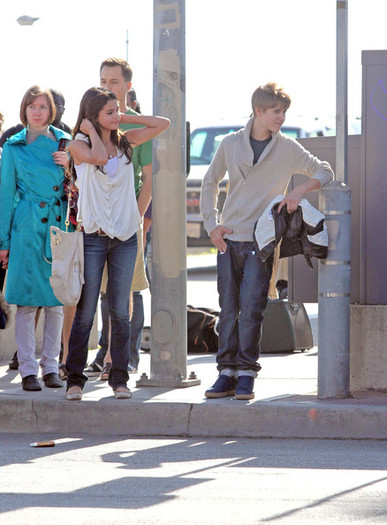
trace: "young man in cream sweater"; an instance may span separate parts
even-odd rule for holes
[[[219,319],[219,345],[217,356],[218,379],[204,394],[209,398],[217,398],[235,395],[235,399],[254,399],[254,381],[261,367],[258,362],[260,350],[261,326],[268,298],[268,289],[271,276],[273,258],[269,257],[263,264],[254,249],[253,238],[255,223],[272,200],[280,194],[285,194],[291,176],[295,173],[302,173],[309,177],[308,181],[298,186],[286,195],[279,206],[279,211],[285,205],[289,214],[296,210],[300,201],[307,192],[318,190],[332,179],[333,173],[329,163],[321,161],[304,149],[297,141],[282,134],[280,130],[291,102],[290,97],[274,82],[256,88],[252,96],[253,116],[244,128],[225,137],[221,143],[203,180],[201,196],[201,212],[213,245],[218,249],[217,262],[219,302],[221,309]],[[229,175],[228,193],[219,221],[217,207],[218,188],[227,171]]]

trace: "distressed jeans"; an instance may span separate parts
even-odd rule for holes
[[[109,384],[114,390],[120,386],[126,386],[128,379],[128,369],[130,334],[129,305],[129,296],[137,250],[137,238],[136,234],[126,241],[121,241],[116,238],[111,239],[107,236],[100,236],[96,234],[84,234],[84,272],[85,282],[72,327],[69,343],[69,352],[66,364],[68,372],[67,387],[76,386],[83,387],[88,378],[83,372],[87,362],[88,350],[88,342],[93,323],[99,296],[104,265],[107,260],[109,288],[108,295],[111,324],[111,346],[112,366],[109,377]]]
[[[273,259],[272,255],[263,263],[255,251],[253,242],[240,242],[227,240],[227,250],[223,253],[218,253],[217,262],[218,276],[217,280],[219,297],[220,311],[218,328],[219,332],[219,343],[217,355],[218,371],[233,371],[239,375],[255,375],[261,368],[258,362],[260,350],[261,331],[264,311],[267,305],[269,285],[272,271]]]

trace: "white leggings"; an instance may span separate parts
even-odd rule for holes
[[[18,306],[15,317],[15,335],[19,365],[19,372],[22,378],[32,375],[38,376],[39,367],[39,363],[42,369],[42,375],[53,373],[58,373],[58,365],[57,360],[60,350],[61,336],[63,320],[63,306],[47,307],[43,307],[44,313],[44,325],[42,349],[40,363],[37,362],[36,356],[35,318],[38,307]]]

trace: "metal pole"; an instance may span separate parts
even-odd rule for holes
[[[351,193],[349,187],[339,182],[333,182],[320,191],[320,208],[326,219],[329,237],[328,258],[319,262],[318,334],[318,398],[345,398],[349,396],[350,320],[350,296],[351,272],[350,259],[351,243],[350,239],[351,227]]]
[[[348,0],[337,0],[337,38],[336,61],[336,170],[336,180],[347,183],[348,179],[347,167],[348,163],[348,126],[347,101],[348,85],[347,81],[348,75],[347,73],[348,69],[347,65],[348,61]]]
[[[152,225],[152,282],[151,305],[151,378],[143,374],[137,386],[187,387],[201,383],[194,375],[187,380],[187,312],[186,289],[187,272],[186,264],[186,152],[185,91],[185,0],[154,0],[154,97],[153,114],[167,116],[171,121],[171,127],[153,142]]]
[[[329,238],[328,258],[319,262],[319,323],[318,332],[319,336],[318,347],[318,398],[347,398],[350,393],[350,329],[351,253],[351,192],[346,184],[347,180],[347,50],[348,8],[346,0],[337,0],[337,86],[336,147],[336,180],[320,191],[320,208],[325,215]]]

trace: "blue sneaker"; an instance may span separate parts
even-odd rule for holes
[[[239,376],[235,393],[235,399],[241,400],[245,400],[254,399],[255,396],[254,391],[254,384],[255,378],[250,376]]]
[[[234,377],[230,377],[226,375],[220,375],[212,387],[205,392],[205,396],[208,398],[220,398],[234,395],[237,383],[237,381]]]

